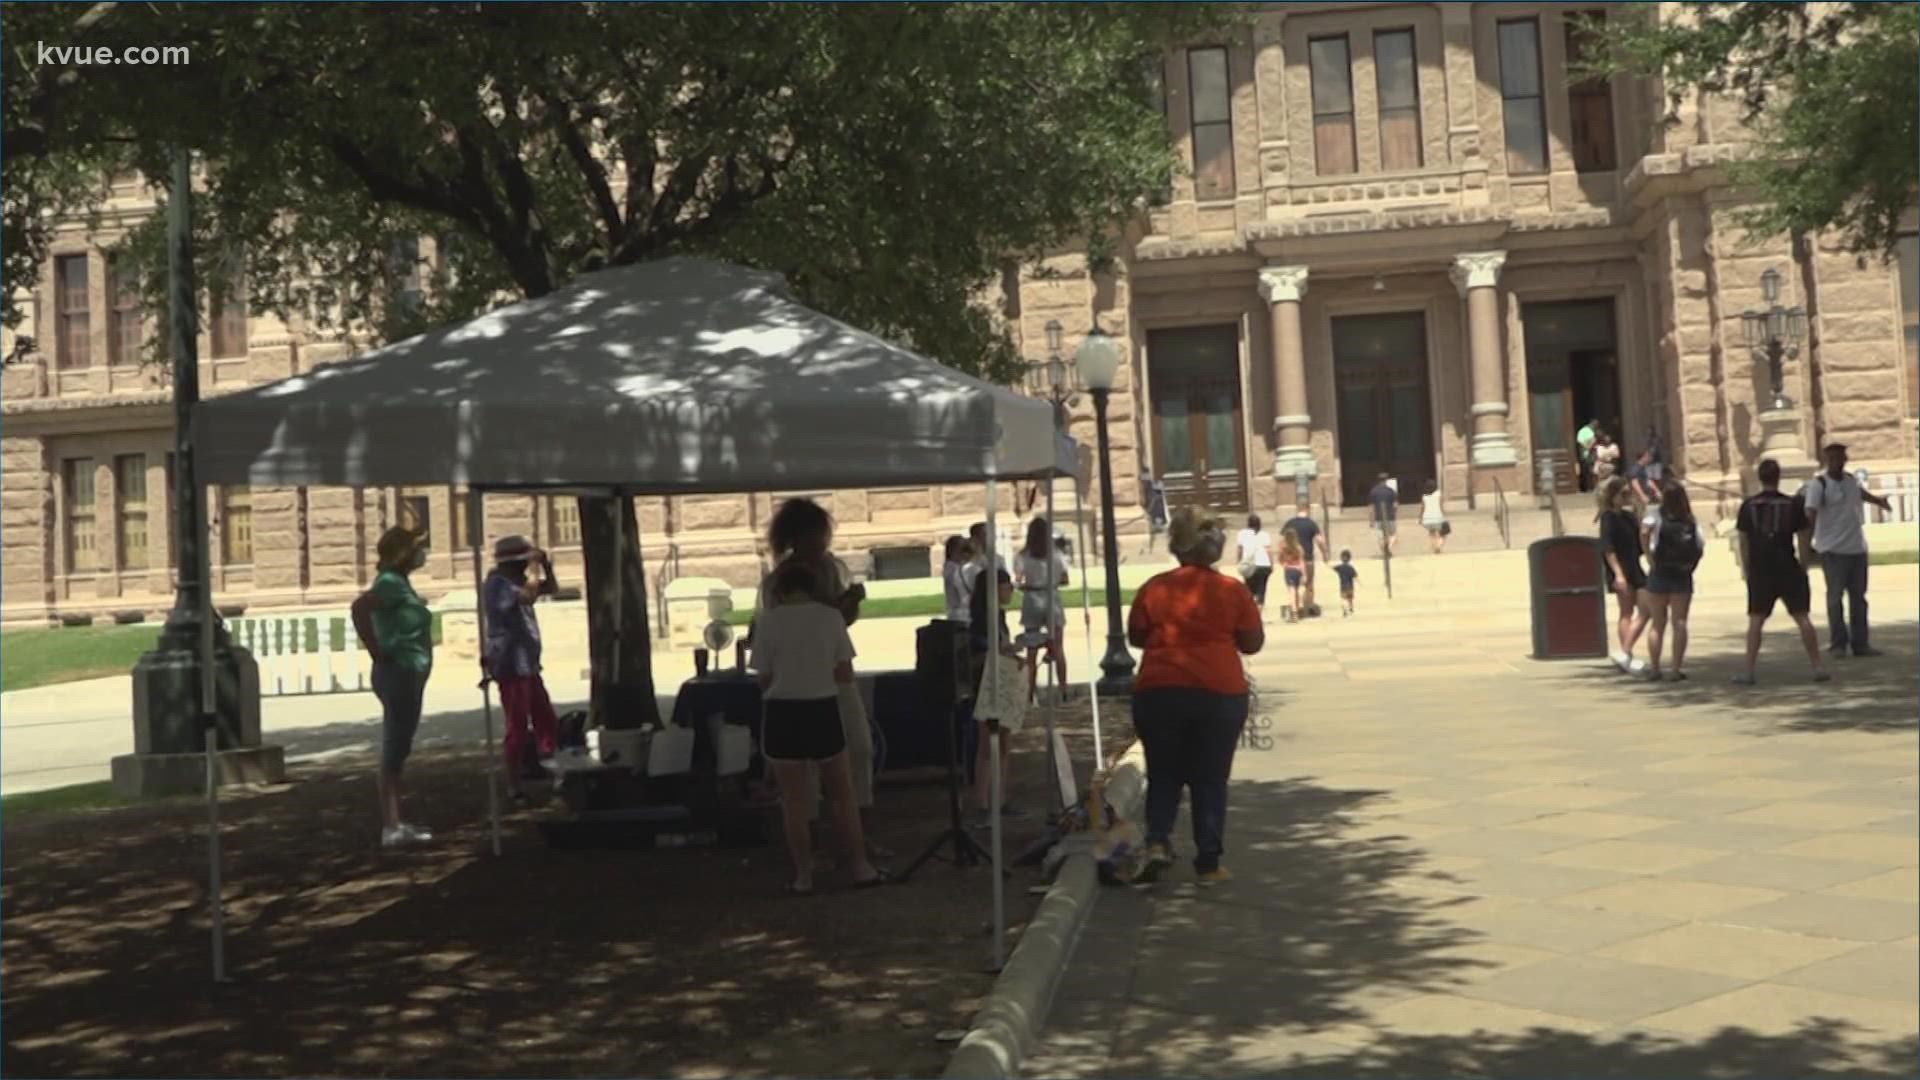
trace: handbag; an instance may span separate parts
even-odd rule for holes
[[[1447,520],[1442,520],[1440,527],[1440,535],[1444,537],[1451,535],[1451,523]]]

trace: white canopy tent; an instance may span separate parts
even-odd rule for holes
[[[194,425],[197,474],[213,484],[376,486],[446,483],[493,490],[571,489],[676,494],[972,482],[1075,473],[1072,445],[1058,441],[1048,404],[953,370],[794,302],[780,275],[679,257],[587,274],[561,290],[285,380],[209,400],[196,409]]]
[[[742,492],[986,482],[991,523],[995,481],[1076,475],[1077,449],[1056,428],[1051,405],[956,371],[799,304],[780,275],[693,258],[677,257],[584,275],[561,290],[281,381],[208,400],[195,407],[192,432],[197,476],[206,484],[273,486],[466,485],[477,509],[479,492],[536,491],[624,495]],[[998,814],[994,831],[996,957],[1002,908]],[[489,804],[494,808],[491,702],[483,697],[489,753]],[[479,585],[481,529],[474,528],[474,570]],[[497,809],[491,809],[494,847],[499,845]]]

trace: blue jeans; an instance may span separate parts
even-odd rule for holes
[[[1169,845],[1183,790],[1191,791],[1196,870],[1203,873],[1218,867],[1223,852],[1228,782],[1233,757],[1248,715],[1248,697],[1187,688],[1139,690],[1133,698],[1133,719],[1147,758],[1146,840]]]
[[[1867,595],[1869,556],[1862,554],[1823,554],[1821,558],[1825,582],[1831,646],[1834,651],[1861,651],[1869,648],[1868,606]]]

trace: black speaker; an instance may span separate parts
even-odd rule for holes
[[[972,667],[965,625],[945,620],[935,620],[916,631],[916,669],[930,713],[937,716],[946,715],[956,703],[972,696],[968,676]]]

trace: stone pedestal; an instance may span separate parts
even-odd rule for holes
[[[163,637],[161,647],[142,656],[132,671],[135,753],[113,759],[112,774],[116,792],[132,797],[204,790],[206,732],[199,713],[199,659],[196,649],[178,647],[179,637]],[[222,783],[277,782],[284,778],[283,751],[262,744],[258,666],[248,651],[222,642],[215,649],[216,748],[222,761]]]
[[[204,753],[134,754],[116,756],[111,762],[112,789],[120,796],[143,798],[204,792],[207,766]],[[221,786],[280,783],[284,781],[284,750],[277,745],[215,751],[216,775]]]
[[[1807,454],[1802,439],[1801,416],[1798,410],[1790,408],[1763,411],[1758,415],[1762,434],[1760,457],[1773,459],[1782,469],[1782,491],[1796,490],[1799,482],[1805,482],[1818,468],[1818,463]]]

